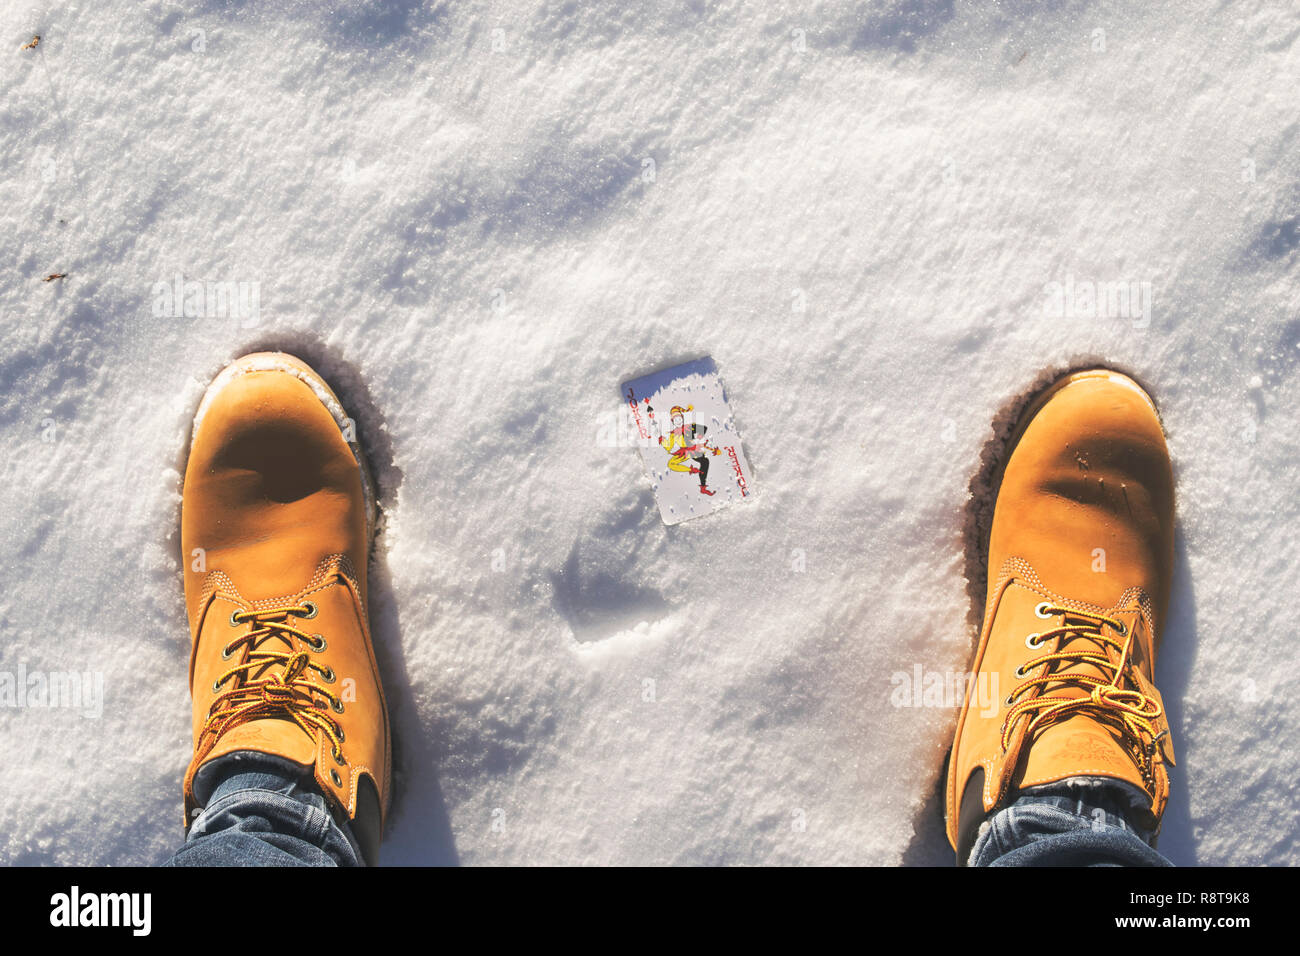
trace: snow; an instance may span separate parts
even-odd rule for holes
[[[8,1],[0,15],[0,385],[0,670],[102,673],[102,711],[0,707],[0,863],[155,864],[181,841],[180,781],[191,751],[178,503],[189,427],[204,388],[231,357],[263,347],[284,348],[315,364],[349,408],[374,467],[385,523],[372,567],[373,622],[395,723],[398,780],[384,863],[949,864],[937,795],[956,708],[893,706],[891,675],[965,670],[974,639],[963,554],[968,491],[998,414],[1051,371],[1101,359],[1138,375],[1161,404],[1179,483],[1178,579],[1157,680],[1170,709],[1178,764],[1160,849],[1178,864],[1297,864],[1300,714],[1294,699],[1300,367],[1299,12],[1292,3],[885,0],[857,3],[564,2]],[[756,479],[756,501],[670,528],[662,524],[635,450],[596,442],[623,380],[703,354],[717,360]],[[1150,313],[1093,317],[1083,299],[1053,315],[1051,289],[1122,281],[1150,291]],[[200,316],[167,307],[160,290],[181,281],[246,284],[245,308]]]

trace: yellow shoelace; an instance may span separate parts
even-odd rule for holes
[[[318,729],[331,741],[331,753],[337,763],[343,763],[341,746],[344,740],[342,726],[321,711],[327,707],[337,714],[343,713],[343,701],[317,683],[304,679],[303,675],[315,670],[327,684],[337,679],[332,669],[313,662],[306,651],[293,651],[295,636],[317,651],[325,648],[324,639],[288,624],[287,615],[314,616],[316,606],[306,603],[257,611],[235,611],[230,618],[232,626],[252,623],[252,629],[224,646],[222,659],[229,659],[237,654],[242,646],[248,646],[242,662],[232,667],[213,683],[214,693],[230,681],[235,685],[214,700],[200,737],[198,752],[201,760],[227,731],[250,721],[270,717],[289,717],[314,739]],[[261,646],[272,637],[282,640],[288,645],[289,651],[266,650]]]
[[[1151,756],[1162,732],[1158,734],[1152,722],[1163,714],[1162,707],[1155,699],[1138,690],[1120,686],[1130,666],[1134,634],[1123,622],[1104,615],[1087,613],[1042,602],[1037,608],[1040,617],[1064,615],[1062,625],[1026,640],[1033,646],[1039,646],[1056,637],[1074,636],[1088,640],[1099,646],[1099,650],[1070,650],[1044,654],[1021,666],[1014,675],[1022,679],[1008,699],[1011,705],[1002,728],[1001,744],[1004,751],[1009,747],[1011,735],[1019,719],[1026,714],[1033,714],[1025,733],[1030,735],[1047,723],[1078,712],[1118,725],[1143,756],[1142,772],[1148,775]],[[1084,673],[1060,672],[1063,666],[1091,664],[1105,677]],[[1049,684],[1059,685],[1052,693],[1023,700],[1015,700],[1033,687],[1046,689]],[[1086,696],[1060,696],[1058,691],[1070,685],[1087,690]],[[1106,646],[1120,651],[1119,661],[1114,663],[1105,651]],[[1048,664],[1041,676],[1029,678],[1029,671]],[[1121,642],[1103,631],[1106,624],[1123,638]]]

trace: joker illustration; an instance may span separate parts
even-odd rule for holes
[[[667,436],[659,438],[659,443],[669,454],[668,467],[674,471],[699,475],[701,493],[710,497],[716,493],[707,487],[707,478],[709,463],[706,452],[716,456],[721,450],[710,445],[703,439],[708,427],[694,423],[687,425],[684,417],[686,412],[693,411],[693,404],[684,407],[675,405],[670,412],[672,427]]]

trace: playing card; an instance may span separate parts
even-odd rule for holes
[[[634,425],[636,442],[665,523],[671,525],[709,513],[754,495],[753,479],[716,364],[707,356],[623,383],[622,397]]]

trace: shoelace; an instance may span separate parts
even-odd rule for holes
[[[1036,647],[1056,637],[1075,636],[1093,642],[1099,650],[1076,649],[1044,654],[1022,665],[1014,674],[1023,680],[1007,699],[1011,704],[1002,726],[1001,743],[1004,752],[1009,746],[1012,732],[1022,715],[1033,714],[1025,732],[1030,736],[1039,728],[1064,716],[1081,712],[1119,726],[1142,758],[1139,768],[1149,780],[1152,759],[1157,742],[1165,732],[1157,733],[1153,724],[1163,713],[1161,705],[1152,697],[1135,689],[1121,687],[1126,672],[1132,665],[1131,656],[1134,634],[1123,622],[1102,614],[1087,613],[1042,602],[1035,610],[1041,618],[1064,614],[1062,625],[1026,639],[1030,647]],[[1063,666],[1090,664],[1105,677],[1073,672],[1061,673]],[[1047,688],[1049,684],[1059,685],[1053,692],[1029,699],[1015,700],[1033,687]],[[1086,690],[1086,696],[1060,696],[1059,691],[1070,685]],[[1120,651],[1119,662],[1113,662],[1105,650],[1106,646]],[[1102,630],[1107,624],[1125,640],[1119,641]],[[1030,678],[1029,671],[1047,664],[1042,676]]]
[[[325,640],[287,623],[287,616],[314,617],[317,612],[315,604],[305,603],[256,611],[234,611],[230,617],[231,626],[254,624],[249,631],[227,644],[222,651],[223,660],[230,659],[246,644],[248,649],[242,662],[230,668],[213,683],[214,693],[229,681],[235,685],[214,700],[200,737],[198,752],[201,760],[227,731],[250,721],[270,717],[289,717],[314,739],[316,730],[322,731],[331,742],[331,754],[338,764],[344,763],[342,752],[344,733],[341,725],[321,711],[327,706],[336,714],[343,714],[343,701],[317,683],[304,679],[303,675],[315,670],[327,684],[337,679],[332,669],[313,662],[306,651],[293,651],[295,636],[318,652],[325,649]],[[289,651],[264,650],[262,646],[270,638],[279,638],[289,646]]]

